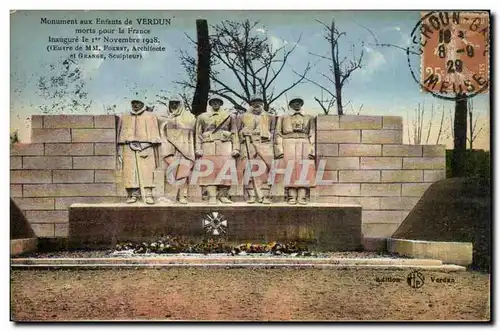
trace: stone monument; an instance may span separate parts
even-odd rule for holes
[[[315,186],[316,117],[303,112],[303,98],[293,98],[290,102],[291,113],[276,117],[265,111],[263,97],[252,96],[247,112],[238,114],[222,110],[223,100],[216,97],[209,100],[210,111],[200,114],[196,119],[184,106],[179,97],[170,98],[166,115],[148,111],[142,102],[133,100],[131,113],[122,116],[118,128],[119,163],[128,197],[127,204],[73,204],[70,208],[70,246],[77,248],[111,247],[122,241],[140,242],[152,240],[162,234],[186,236],[197,241],[222,234],[228,243],[240,244],[246,242],[297,241],[317,250],[353,250],[361,246],[361,205],[336,205],[332,203],[308,203],[309,190]],[[152,194],[154,174],[159,166],[165,175],[161,180],[176,186],[176,203],[155,203]],[[270,188],[278,184],[288,190],[288,203],[273,202]],[[188,201],[188,185],[200,191],[204,189],[208,194],[208,201],[196,202]],[[239,186],[243,184],[245,202],[233,202],[228,194],[231,187]],[[283,180],[274,177],[276,170],[285,175]],[[142,194],[144,204],[136,203]]]

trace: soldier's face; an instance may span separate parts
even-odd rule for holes
[[[290,106],[294,111],[300,111],[301,107],[301,103],[297,101],[295,101],[291,103]]]
[[[255,113],[261,113],[263,109],[263,103],[261,102],[255,102],[251,104],[252,112]]]
[[[222,104],[218,101],[214,101],[211,106],[214,111],[218,111],[220,109],[221,105]]]
[[[143,108],[144,107],[144,103],[140,102],[132,102],[132,109],[135,111],[137,111]]]
[[[173,102],[169,102],[169,109],[171,110],[175,110],[179,108],[180,104],[180,102],[178,101],[171,101]]]

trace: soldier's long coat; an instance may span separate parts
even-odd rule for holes
[[[140,142],[142,146],[149,146],[149,144],[156,144],[160,143],[160,136],[157,117],[150,112],[146,111],[146,106],[138,111],[130,111],[130,113],[121,116],[118,126],[118,135],[117,140],[119,151],[123,158],[123,179],[125,188],[139,188],[139,171],[142,178],[144,187],[154,187],[153,180],[153,173],[157,166],[155,155],[155,147],[151,146],[137,153],[138,158],[136,163],[135,153],[130,147],[130,142]]]
[[[259,115],[249,112],[239,115],[237,119],[240,145],[240,151],[241,155],[238,164],[238,174],[239,182],[248,188],[252,188],[251,180],[255,180],[258,187],[264,186],[268,187],[271,183],[269,183],[269,172],[272,166],[272,162],[274,157],[273,142],[273,138],[272,134],[275,126],[275,117],[265,111]],[[249,174],[248,153],[251,161],[259,161],[260,165],[265,165],[263,174],[254,177]],[[257,172],[257,165],[253,165],[254,173]],[[245,133],[251,134],[245,139]]]
[[[309,155],[315,156],[316,124],[316,120],[314,116],[304,114],[303,110],[279,117],[276,128],[275,145],[275,153],[277,157],[281,155],[283,156],[279,163],[279,167],[282,169],[293,166],[291,173],[290,181],[285,180],[285,188],[310,187],[315,186],[315,167],[314,160],[309,161]],[[299,181],[302,171],[305,175],[303,181]],[[300,164],[303,159],[307,163]]]
[[[159,151],[160,158],[171,173],[167,173],[167,177],[173,175],[173,179],[177,180],[189,177],[194,166],[195,159],[194,150],[194,136],[196,117],[183,107],[165,117],[160,118],[160,131],[162,142]]]

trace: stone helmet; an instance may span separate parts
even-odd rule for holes
[[[208,101],[210,102],[208,102],[211,107],[215,101],[219,101],[219,102],[221,105],[222,106],[224,102],[223,101],[221,98],[217,97],[213,97]]]
[[[172,115],[177,115],[181,114],[184,110],[184,108],[183,99],[178,95],[173,95],[171,98],[170,96],[168,108],[169,110],[168,112]],[[177,109],[173,110],[170,105],[173,101],[174,102],[178,103]]]
[[[134,99],[135,100],[131,100],[130,105],[131,103],[131,107],[134,111],[138,111],[144,108],[145,107],[145,103],[144,102],[140,100]]]
[[[298,101],[301,105],[302,106],[304,105],[304,101],[301,97],[295,96],[297,97],[292,97],[292,98],[289,102],[289,107],[294,101]]]
[[[131,101],[131,105],[137,104],[141,104],[144,105],[144,102],[140,100],[136,99],[132,100]]]
[[[257,95],[253,95],[250,99],[249,102],[250,104],[256,101],[264,102],[263,98]]]
[[[169,103],[172,102],[177,102],[182,103],[182,98],[178,95],[173,95],[173,96],[169,98]]]

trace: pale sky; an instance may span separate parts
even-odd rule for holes
[[[347,56],[351,44],[355,43],[357,51],[364,47],[365,56],[362,69],[356,71],[344,89],[344,103],[350,101],[356,110],[362,105],[361,115],[402,115],[406,125],[411,121],[418,103],[426,105],[425,127],[429,120],[432,104],[435,109],[433,124],[438,125],[443,107],[446,115],[445,130],[450,131],[449,113],[454,110],[454,103],[440,99],[422,92],[410,73],[406,53],[397,49],[374,46],[374,38],[365,28],[370,29],[380,42],[406,47],[410,43],[409,35],[420,17],[419,11],[280,11],[17,11],[11,15],[11,130],[19,129],[21,140],[29,141],[29,127],[26,120],[29,116],[40,113],[38,106],[46,101],[36,94],[38,77],[49,75],[49,65],[57,62],[66,53],[46,52],[48,37],[75,37],[75,28],[82,26],[40,24],[41,16],[50,19],[130,19],[134,21],[131,27],[138,28],[136,18],[171,18],[171,26],[141,26],[152,30],[151,36],[157,36],[162,46],[166,47],[166,52],[143,52],[144,60],[114,60],[88,59],[79,61],[78,66],[82,70],[88,97],[92,101],[91,114],[103,113],[104,106],[117,105],[119,113],[128,110],[130,100],[138,95],[153,105],[156,94],[163,90],[173,94],[181,91],[174,81],[183,79],[185,75],[179,61],[180,49],[196,52],[185,35],[195,38],[195,20],[199,18],[207,19],[209,24],[217,24],[224,20],[242,21],[247,18],[252,21],[260,21],[254,34],[267,35],[273,47],[291,46],[301,37],[300,41],[282,73],[275,82],[276,91],[296,78],[291,69],[302,70],[308,61],[315,64],[309,75],[310,79],[326,83],[320,74],[327,71],[327,64],[309,53],[327,55],[330,45],[324,40],[322,27],[316,20],[329,24],[334,17],[340,31],[346,32],[340,43]],[[489,95],[474,96],[474,108],[479,117],[478,127],[484,126],[473,147],[489,149]],[[313,97],[321,97],[321,92],[315,85],[306,82],[288,92],[287,97],[303,96],[307,111],[318,113],[322,112]],[[433,127],[428,143],[434,143],[438,127]],[[225,71],[221,77],[228,82],[232,82],[233,78]],[[414,56],[410,61],[418,69],[419,57]],[[279,107],[285,105],[284,97],[272,106]],[[95,24],[91,26],[98,30],[110,26]],[[443,142],[451,147],[451,136]],[[407,144],[407,126],[404,133]],[[428,133],[424,127],[425,138]]]

